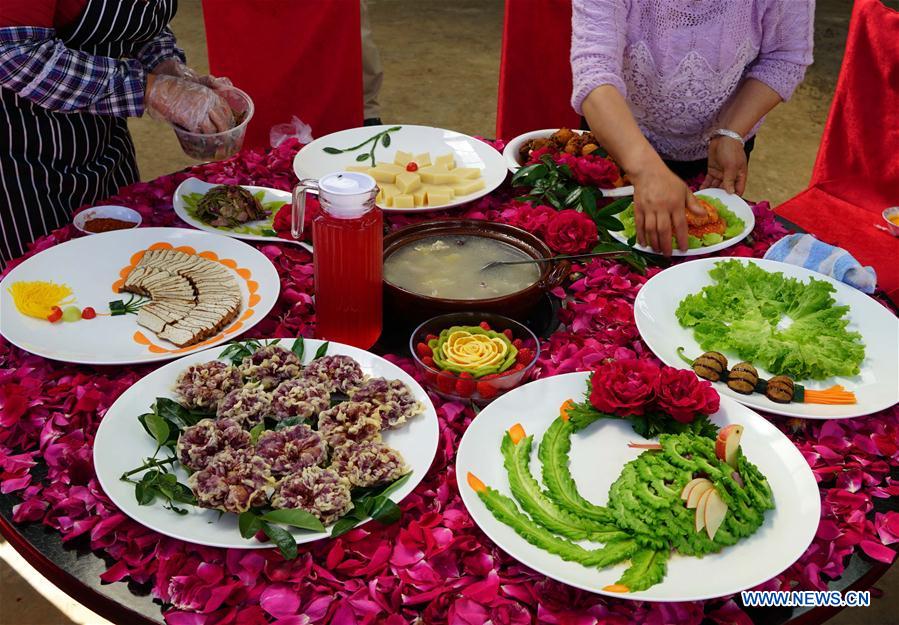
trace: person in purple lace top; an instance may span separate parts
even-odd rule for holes
[[[744,191],[748,172],[748,154],[761,121],[770,110],[791,96],[812,60],[814,0],[573,0],[571,59],[573,79],[572,107],[584,116],[594,134],[625,171],[636,189],[634,198],[638,241],[670,255],[673,235],[682,250],[687,248],[686,209],[705,215],[681,177],[706,173],[702,188],[717,187],[740,194]]]

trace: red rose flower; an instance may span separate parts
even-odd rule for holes
[[[503,215],[509,224],[523,229],[536,235],[541,237],[545,236],[546,227],[551,220],[556,214],[556,210],[551,207],[544,205],[533,206],[525,203],[515,203],[514,208],[504,212]]]
[[[717,392],[708,381],[700,380],[691,370],[663,367],[658,378],[658,385],[656,391],[659,408],[678,421],[684,423],[689,423],[693,421],[697,414],[710,415],[718,411],[720,398]]]
[[[557,212],[550,220],[546,228],[545,239],[550,248],[559,253],[568,254],[583,252],[592,248],[598,240],[598,233],[596,225],[588,216],[573,209],[568,209]]]
[[[273,222],[273,227],[279,238],[293,240],[291,232],[291,214],[292,206],[289,202],[278,209]],[[302,241],[311,242],[312,238],[312,220],[319,210],[319,204],[317,198],[307,195],[304,217],[304,227],[302,235]]]
[[[636,359],[611,361],[596,369],[591,379],[590,403],[599,411],[620,416],[642,415],[653,405],[659,372],[658,366],[649,361]]]

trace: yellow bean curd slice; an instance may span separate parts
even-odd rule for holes
[[[485,187],[485,183],[483,179],[479,179],[475,180],[467,180],[450,185],[456,196],[462,196],[471,194],[484,188]]]
[[[407,152],[400,150],[398,150],[395,155],[394,160],[394,164],[405,168],[406,165],[414,160],[414,157],[412,153]]]
[[[396,183],[395,183],[400,192],[407,195],[412,193],[421,187],[421,179],[419,175],[411,172],[404,171],[396,175]]]

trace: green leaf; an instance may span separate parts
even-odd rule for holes
[[[388,496],[399,489],[407,482],[408,482],[412,475],[412,471],[402,476],[384,488],[381,492],[381,496]]]
[[[265,426],[264,421],[259,421],[261,422],[257,424],[250,429],[251,442],[254,446],[256,444],[261,433],[265,430]]]
[[[148,488],[143,482],[138,482],[135,486],[135,496],[139,505],[149,505],[155,500],[155,490],[151,487]]]
[[[357,155],[355,160],[358,162],[362,162],[367,160],[370,158],[370,154],[366,153],[365,153]]]
[[[637,235],[633,235],[627,239],[627,245],[630,246],[634,246],[637,242]]]
[[[322,149],[325,153],[334,155],[343,153],[343,150],[337,148],[331,147],[326,147]]]
[[[143,424],[156,441],[158,447],[164,446],[168,440],[170,431],[167,421],[156,413],[149,413],[144,416]]]
[[[306,510],[298,509],[281,509],[268,512],[260,517],[264,521],[288,525],[302,529],[320,532],[325,530],[320,520]]]
[[[633,197],[631,196],[619,198],[600,209],[599,213],[604,216],[609,216],[618,214],[626,210],[633,202]]]
[[[375,499],[370,514],[371,518],[385,525],[389,525],[398,521],[402,515],[400,508],[390,499],[382,496]]]
[[[384,147],[389,147],[391,142],[391,140],[389,134],[385,133],[386,134],[383,134],[381,138],[381,142]]]
[[[282,420],[277,423],[274,429],[277,431],[282,430],[286,428],[305,423],[307,422],[304,418],[295,416],[296,417],[290,417]]]
[[[335,538],[346,533],[358,525],[362,520],[353,516],[349,515],[343,517],[336,522],[334,524],[331,529],[331,537]]]
[[[329,343],[330,342],[326,341],[318,348],[313,358],[315,360],[320,358],[326,355],[329,347]]]
[[[269,229],[262,229],[261,231],[261,235],[264,236],[274,237],[277,236],[277,232],[275,230]]]
[[[253,538],[262,528],[263,523],[254,510],[248,510],[238,515],[238,524],[240,533],[243,538],[248,539]]]
[[[291,560],[297,558],[297,544],[292,534],[285,529],[277,525],[272,525],[265,522],[261,522],[261,528],[265,533],[275,544],[285,558]]]
[[[604,216],[597,219],[597,225],[602,227],[611,232],[619,232],[623,230],[624,226],[621,221],[614,217],[608,216]]]
[[[291,347],[291,351],[296,355],[301,362],[303,361],[305,350],[305,346],[304,339],[302,336],[298,336],[294,342]]]
[[[393,132],[398,131],[403,127],[399,126],[394,126],[386,130],[386,132]]]
[[[581,201],[581,197],[584,187],[578,186],[567,195],[563,203],[567,206],[572,206],[576,204]]]
[[[597,209],[597,203],[595,191],[589,187],[584,187],[580,197],[580,204],[586,214],[596,221],[598,216]]]

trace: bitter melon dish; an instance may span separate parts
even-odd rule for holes
[[[744,427],[735,423],[722,428],[715,439],[688,432],[661,435],[656,443],[631,444],[646,451],[627,464],[609,489],[607,503],[602,507],[582,497],[569,468],[572,437],[593,422],[584,419],[570,420],[564,407],[544,433],[537,449],[543,483],[536,478],[530,464],[534,435],[517,424],[504,433],[500,448],[512,498],[481,481],[474,473],[467,473],[467,487],[473,489],[492,515],[529,543],[564,560],[599,569],[625,562],[630,564],[614,585],[603,586],[602,591],[625,593],[644,591],[665,579],[669,558],[675,553],[696,558],[718,552],[754,534],[765,521],[766,512],[776,505],[767,479],[743,453],[739,445]]]

